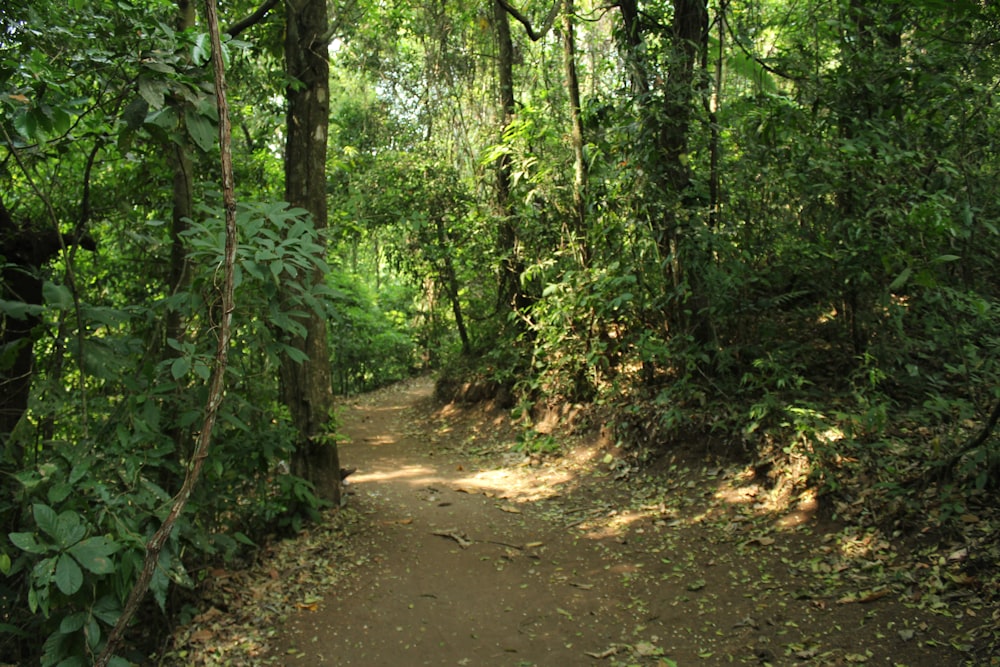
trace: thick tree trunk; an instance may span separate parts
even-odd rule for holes
[[[701,272],[688,270],[707,259],[690,237],[684,238],[681,227],[684,221],[676,216],[688,203],[691,175],[687,157],[692,118],[699,86],[696,75],[704,51],[707,47],[709,25],[707,0],[674,0],[671,52],[663,117],[667,120],[660,126],[659,151],[663,166],[662,178],[667,190],[676,199],[665,208],[658,235],[662,256],[671,259],[665,264],[669,279],[677,288],[686,282],[689,290],[688,301],[671,314],[671,318],[694,336],[695,340],[704,345],[711,343],[713,335],[706,295],[701,286]]]
[[[651,225],[662,263],[665,282],[679,293],[686,292],[687,300],[678,302],[662,315],[668,327],[690,333],[701,343],[709,343],[712,337],[704,296],[699,289],[697,271],[686,273],[688,263],[697,264],[700,251],[680,229],[691,217],[683,210],[689,205],[691,177],[688,161],[688,144],[698,86],[696,75],[708,38],[708,15],[707,0],[673,0],[673,15],[666,52],[666,76],[661,78],[648,61],[645,31],[655,26],[644,25],[637,0],[623,0],[619,3],[622,19],[622,46],[631,77],[633,91],[639,101],[644,138],[655,150],[642,156],[651,200],[658,204],[649,211]],[[649,95],[655,88],[662,91],[662,97]]]
[[[285,70],[291,82],[286,91],[287,105],[285,168],[286,198],[291,205],[309,210],[318,231],[327,227],[326,177],[325,177],[329,115],[328,14],[325,0],[286,0]],[[330,420],[333,401],[326,323],[322,314],[310,312],[301,320],[307,335],[292,340],[291,344],[306,354],[309,359],[299,364],[286,357],[281,366],[282,394],[299,434],[298,448],[293,463],[293,472],[313,482],[319,496],[337,503],[340,499],[340,481],[338,452],[334,440],[324,437],[331,429]],[[315,285],[325,281],[323,273],[318,270],[303,278]]]
[[[42,267],[59,253],[62,248],[77,245],[89,250],[97,249],[92,238],[82,234],[77,237],[60,236],[54,229],[37,229],[29,223],[16,223],[0,199],[0,254],[5,260],[0,276],[0,298],[29,307],[21,314],[0,313],[0,348],[8,355],[5,363],[0,366],[0,440],[5,451],[0,452],[0,457],[21,463],[24,453],[19,444],[9,437],[27,409],[35,370],[34,343],[40,332],[41,317],[30,308],[43,305],[43,288]]]

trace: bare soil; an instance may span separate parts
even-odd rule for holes
[[[330,522],[282,545],[253,573],[230,576],[228,614],[205,612],[186,631],[188,664],[393,667],[423,665],[505,667],[728,665],[900,665],[907,666],[1000,665],[984,646],[1000,619],[994,599],[972,585],[935,588],[931,583],[946,573],[948,549],[924,556],[899,544],[920,538],[840,525],[821,519],[820,502],[808,495],[787,499],[751,470],[684,455],[662,460],[656,470],[633,470],[598,435],[570,438],[559,458],[525,457],[505,413],[482,406],[462,408],[435,403],[430,379],[420,379],[359,398],[344,409],[341,462],[358,470],[349,477],[348,509],[333,514]],[[276,621],[263,610],[276,595],[295,599],[294,612]],[[220,619],[241,617],[236,631]]]

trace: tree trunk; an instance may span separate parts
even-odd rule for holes
[[[193,217],[193,175],[189,141],[182,134],[167,146],[172,176],[172,214],[170,232],[171,247],[168,286],[172,295],[183,289],[187,279],[187,257],[183,234],[188,228],[188,220]],[[176,27],[179,32],[194,28],[196,24],[196,3],[192,0],[177,0],[177,20]],[[165,329],[167,338],[180,339],[184,323],[178,310],[172,309],[167,312]],[[175,98],[172,102],[179,118],[184,118],[183,101]]]
[[[170,229],[170,248],[167,287],[171,296],[177,294],[186,288],[189,278],[187,255],[184,235],[194,214],[194,185],[191,146],[184,132],[164,146],[172,173],[172,209]],[[157,338],[153,345],[161,345],[162,354],[168,359],[179,357],[183,353],[166,343],[170,340],[181,340],[184,336],[186,323],[178,307],[169,307],[165,313],[164,326],[164,339]],[[196,27],[196,3],[191,0],[177,0],[177,28],[179,32]],[[191,429],[179,427],[175,420],[169,425],[169,434],[178,452],[189,456]],[[182,99],[172,96],[171,103],[180,119],[185,117]],[[187,389],[178,381],[175,392],[178,396]],[[158,480],[163,487],[169,488],[169,481],[163,478]],[[168,471],[164,470],[160,473],[165,476]]]
[[[444,221],[439,215],[435,221],[439,251],[442,256],[442,262],[440,272],[442,280],[447,290],[458,333],[461,341],[463,354],[467,355],[471,354],[471,344],[465,324],[459,296],[460,290],[457,275],[451,253],[451,244]]]
[[[285,164],[286,201],[311,213],[317,231],[327,227],[326,176],[325,178],[329,109],[328,16],[325,0],[287,0],[285,48],[286,72],[291,82],[286,91],[287,109]],[[289,343],[306,354],[307,360],[299,364],[286,357],[281,364],[282,394],[298,433],[298,447],[292,463],[293,472],[313,483],[318,496],[338,503],[340,499],[339,459],[335,442],[323,436],[331,431],[330,419],[333,401],[326,323],[322,314],[310,312],[300,320],[306,332],[305,337],[296,337]],[[315,270],[303,278],[315,285],[326,280],[322,271]]]
[[[573,216],[573,231],[581,265],[585,266],[589,265],[590,257],[586,218],[587,201],[586,197],[587,177],[587,168],[584,152],[584,141],[579,80],[576,64],[575,30],[573,21],[574,9],[573,0],[566,0],[563,18],[564,62],[566,77],[566,86],[570,102],[571,124],[571,139],[574,155]]]
[[[501,154],[496,163],[496,191],[499,220],[497,240],[497,248],[500,259],[500,267],[498,301],[501,306],[516,308],[520,289],[520,272],[518,265],[517,233],[511,201],[511,162],[509,154]],[[500,0],[494,0],[494,17],[498,48],[498,75],[501,129],[501,141],[515,114],[515,101],[513,89],[513,46],[510,22],[507,12]]]

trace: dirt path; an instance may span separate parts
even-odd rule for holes
[[[344,428],[351,441],[341,448],[342,463],[359,469],[350,479],[350,505],[362,513],[347,553],[356,559],[350,577],[289,618],[273,640],[272,660],[285,665],[556,667],[575,665],[704,665],[759,664],[956,666],[969,663],[952,647],[967,630],[990,618],[952,619],[923,610],[916,586],[912,599],[873,583],[870,572],[897,569],[896,578],[912,576],[891,545],[870,534],[835,532],[814,524],[808,504],[784,516],[767,515],[764,488],[740,481],[737,471],[677,464],[652,479],[613,481],[615,461],[590,446],[556,463],[528,465],[509,451],[509,434],[486,412],[450,414],[432,402],[430,380],[420,380],[364,397],[346,410]]]

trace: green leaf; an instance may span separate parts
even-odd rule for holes
[[[24,137],[30,140],[36,140],[41,138],[38,133],[38,126],[36,118],[28,112],[24,111],[14,116],[13,125],[16,131]]]
[[[79,515],[75,511],[68,510],[63,512],[58,516],[56,526],[57,533],[52,535],[63,549],[65,549],[79,542],[86,535],[86,528],[83,524]]]
[[[72,595],[81,589],[83,582],[83,574],[78,564],[72,557],[67,554],[62,554],[57,561],[55,577],[55,581],[58,588],[66,595]]]
[[[171,365],[171,374],[174,380],[178,380],[184,377],[189,371],[191,367],[191,361],[186,357],[178,357]]]
[[[196,375],[203,380],[206,381],[210,380],[212,370],[210,366],[202,360],[199,359],[195,361],[193,368]]]
[[[49,546],[38,542],[34,533],[13,532],[8,535],[11,542],[21,550],[30,553],[37,554],[41,554],[45,553],[49,550]]]
[[[163,82],[142,77],[139,81],[139,92],[141,96],[148,104],[152,109],[160,109],[164,107],[165,103],[165,98],[166,84]]]
[[[85,568],[95,574],[109,574],[114,572],[114,562],[108,557],[119,550],[120,544],[102,536],[88,538],[78,543],[69,549],[69,553]]]
[[[42,291],[45,304],[59,310],[68,310],[72,309],[74,305],[74,301],[72,293],[66,285],[57,285],[49,281],[44,281]]]
[[[196,65],[200,67],[209,62],[211,50],[210,36],[206,33],[202,33],[197,36],[195,43],[192,47],[191,58]]]
[[[73,467],[69,476],[68,481],[69,485],[74,485],[86,476],[92,463],[91,459],[85,459]]]
[[[0,313],[18,320],[25,320],[29,317],[34,317],[40,315],[43,310],[42,306],[34,304],[30,304],[18,301],[13,301],[0,299]]]
[[[9,575],[12,566],[12,562],[9,555],[5,553],[0,553],[0,574],[3,574],[5,576]]]
[[[58,514],[50,507],[40,503],[33,504],[33,516],[37,525],[41,531],[56,539],[59,531],[58,524]]]
[[[101,639],[101,628],[96,618],[92,617],[88,619],[87,627],[85,631],[88,645],[92,651],[97,652]]]
[[[192,110],[185,111],[185,124],[189,134],[192,139],[200,149],[206,152],[212,151],[215,145],[216,137],[216,131],[211,121],[206,117]]]
[[[48,501],[54,504],[58,504],[67,498],[73,491],[73,486],[67,482],[60,482],[55,484],[48,490],[47,497]]]
[[[122,611],[120,604],[110,595],[105,595],[94,604],[90,611],[92,615],[109,626],[113,626],[121,615]]]
[[[83,657],[79,656],[71,656],[64,659],[57,664],[56,667],[86,667],[87,664]]]
[[[235,540],[251,547],[255,547],[257,545],[247,536],[241,532],[236,532],[233,536]]]
[[[64,109],[60,107],[54,107],[51,116],[53,129],[57,135],[61,135],[66,134],[69,130],[72,124],[72,119],[69,113]]]
[[[889,291],[894,291],[902,287],[908,280],[912,273],[912,269],[910,267],[906,267],[893,281],[889,286]]]
[[[81,629],[85,623],[88,616],[86,612],[77,612],[62,619],[59,630],[63,634],[70,634]]]

